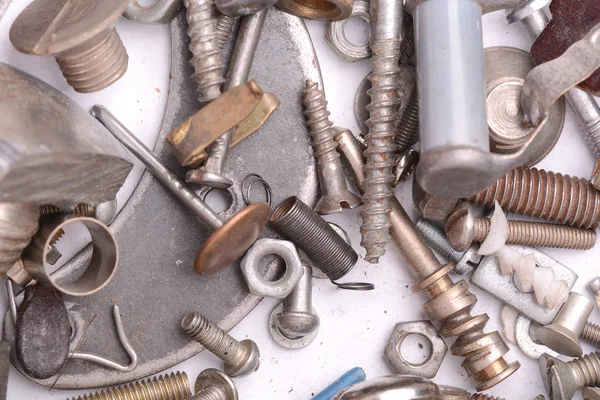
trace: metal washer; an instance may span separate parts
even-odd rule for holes
[[[283,347],[290,349],[297,349],[305,347],[311,343],[315,339],[318,334],[319,329],[318,327],[312,332],[300,338],[296,339],[291,339],[283,335],[275,323],[275,316],[280,313],[284,311],[284,306],[282,302],[273,309],[270,315],[269,320],[269,329],[271,336],[277,343]],[[316,310],[312,307],[312,313],[318,316]]]

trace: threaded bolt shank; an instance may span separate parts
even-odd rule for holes
[[[217,98],[221,93],[221,86],[225,81],[223,74],[223,64],[221,60],[221,47],[219,43],[219,35],[217,29],[217,19],[215,15],[215,8],[212,0],[184,0],[184,4],[187,10],[188,34],[190,38],[190,43],[189,48],[192,54],[192,58],[189,63],[194,67],[195,72],[192,76],[198,87],[197,90],[200,102],[208,102]]]
[[[567,225],[588,229],[597,229],[600,222],[600,195],[587,180],[528,167],[520,167],[511,171],[488,189],[470,198],[470,202],[486,206],[493,206],[496,199],[504,211],[545,219]]]
[[[282,202],[273,213],[270,221],[278,231],[288,238],[306,254],[318,268],[322,270],[332,281],[336,281],[348,273],[354,266],[358,259],[358,255],[329,224],[299,199],[295,197],[290,197]]]
[[[217,24],[216,28],[217,32],[217,39],[219,47],[223,50],[229,41],[234,31],[237,20],[237,18],[231,17],[223,14],[219,14],[217,20]]]
[[[453,249],[445,234],[442,229],[438,228],[435,224],[428,220],[421,218],[416,224],[416,228],[427,243],[430,246],[448,260],[452,261],[456,263],[460,261],[464,254],[464,252],[460,252]]]
[[[588,322],[584,327],[583,331],[580,337],[581,340],[590,344],[596,347],[600,348],[600,326],[590,322]]]
[[[189,399],[192,395],[188,378],[185,372],[176,372],[168,375],[164,375],[150,379],[104,390],[83,396],[73,397],[72,400],[131,400],[135,399],[154,400],[178,400]]]
[[[307,80],[305,89],[303,95],[303,100],[305,107],[305,113],[308,125],[311,131],[311,135],[313,139],[313,145],[319,162],[329,162],[340,158],[336,150],[338,146],[333,138],[334,136],[332,129],[333,124],[329,118],[330,113],[327,108],[328,103],[326,99],[323,91],[318,88],[318,84],[310,80]]]
[[[581,387],[591,386],[592,387],[600,385],[600,352],[593,352],[571,361],[566,364],[569,365],[577,372],[577,384]]]
[[[394,140],[399,154],[403,153],[419,140],[419,118],[418,95],[416,90],[414,90],[406,107],[403,113],[397,128],[395,138]]]

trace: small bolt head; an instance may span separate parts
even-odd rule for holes
[[[536,335],[539,341],[553,350],[557,351],[558,353],[573,357],[578,357],[582,355],[583,351],[578,339],[578,336],[571,330],[559,325],[553,324],[536,328]]]
[[[260,363],[260,353],[259,349],[257,345],[254,341],[248,339],[240,342],[240,343],[246,350],[247,355],[245,359],[239,364],[225,364],[224,369],[225,373],[231,377],[242,376],[250,374],[254,372],[259,369]]]
[[[308,312],[284,312],[278,313],[275,317],[275,321],[276,325],[283,334],[289,338],[303,337],[311,333],[319,327],[320,321],[319,317],[315,314],[312,314]]]
[[[465,251],[469,248],[473,241],[474,235],[474,231],[475,219],[473,215],[471,204],[464,202],[460,202],[455,208],[448,218],[445,228],[445,232],[449,240],[452,247],[457,251]]]
[[[216,369],[205,369],[200,373],[196,380],[194,389],[195,393],[199,392],[210,387],[218,386],[224,390],[226,397],[222,400],[238,400],[239,397],[237,389],[234,383],[230,377],[224,373]]]

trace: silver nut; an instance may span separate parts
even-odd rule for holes
[[[355,0],[352,12],[349,18],[344,20],[330,22],[328,25],[325,38],[332,48],[347,62],[353,62],[370,58],[371,52],[368,42],[361,44],[356,44],[349,41],[345,34],[345,25],[348,20],[353,17],[360,17],[370,25],[369,6],[369,2],[364,0]]]
[[[251,293],[256,295],[283,299],[289,295],[297,284],[304,272],[301,261],[295,246],[291,242],[287,241],[272,239],[258,239],[248,251],[241,262],[241,269]],[[265,256],[275,254],[279,256],[284,260],[285,266],[285,273],[279,280],[271,282],[265,279],[259,271],[260,260]]]
[[[384,355],[388,363],[395,373],[413,375],[426,378],[433,378],[436,374],[440,367],[447,351],[447,347],[435,328],[430,321],[415,321],[413,322],[405,322],[396,324],[393,332],[385,348]],[[431,353],[427,359],[421,364],[415,364],[408,361],[403,357],[401,350],[401,345],[405,338],[412,334],[417,334],[422,336],[430,343],[431,349]]]

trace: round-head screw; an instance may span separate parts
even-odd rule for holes
[[[196,393],[195,393],[191,400],[238,400],[239,397],[237,389],[232,379],[224,373],[216,369],[206,369],[200,373],[196,380],[194,389]]]
[[[471,245],[475,236],[475,218],[473,215],[472,207],[468,203],[462,202],[456,206],[454,210],[448,218],[445,229],[446,234],[453,249],[457,251],[466,251]]]

